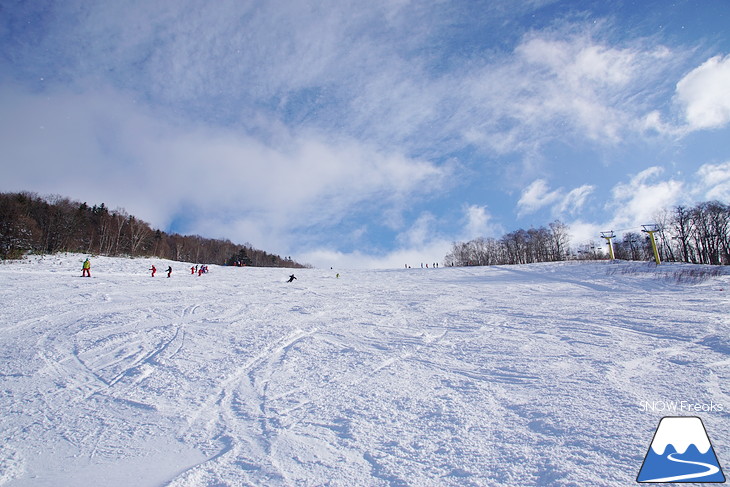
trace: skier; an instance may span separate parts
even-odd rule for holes
[[[90,270],[91,265],[90,262],[89,257],[88,259],[87,257],[82,266],[82,277],[91,277]]]
[[[289,277],[289,280],[286,282],[290,283],[294,281],[292,280],[298,279],[293,275],[295,274],[291,274]]]
[[[154,277],[156,272],[156,268],[153,264],[149,270],[152,272],[151,276]]]
[[[171,276],[172,271],[172,267],[170,265],[167,270],[167,277],[170,278]]]
[[[191,266],[191,275],[194,275],[195,273],[195,266]]]

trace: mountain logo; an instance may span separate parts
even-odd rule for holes
[[[700,417],[663,417],[658,426],[637,478],[637,482],[644,483],[692,482],[697,483],[724,483],[726,479],[720,466],[704,426]]]

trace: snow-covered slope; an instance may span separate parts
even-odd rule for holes
[[[730,292],[730,278],[721,275],[702,282],[676,283],[672,276],[688,266],[653,267],[623,263],[566,263],[480,268],[405,269],[376,271],[296,270],[297,281],[285,283],[291,270],[211,267],[208,275],[190,275],[190,265],[159,260],[92,258],[92,279],[79,277],[83,256],[67,255],[0,264],[0,484],[11,486],[209,486],[236,485],[457,486],[532,485],[539,486],[632,485],[662,415],[701,415],[721,464],[730,464]],[[175,270],[169,280],[162,271],[170,264]],[[159,270],[153,279],[147,270],[153,262]],[[671,402],[683,410],[666,411]]]

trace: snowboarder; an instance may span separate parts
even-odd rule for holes
[[[154,277],[156,272],[156,268],[153,264],[149,270],[152,272],[151,276]]]
[[[82,277],[91,277],[90,270],[91,265],[90,262],[89,257],[88,259],[87,257],[82,266]]]
[[[293,275],[295,274],[291,274],[289,277],[289,280],[286,282],[290,283],[294,281],[292,280],[298,279]]]
[[[170,265],[167,270],[167,277],[170,278],[171,276],[172,271],[172,267]]]

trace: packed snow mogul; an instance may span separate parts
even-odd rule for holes
[[[151,276],[154,277],[156,272],[156,268],[153,264],[149,270],[151,271]]]
[[[170,266],[168,266],[167,273],[167,277],[170,278],[171,276],[172,271],[172,267]]]
[[[91,277],[90,270],[91,265],[90,262],[89,258],[85,258],[87,259],[83,262],[82,269],[82,277]]]
[[[286,282],[290,283],[294,281],[293,280],[297,279],[294,274],[292,274],[289,276],[289,280]]]

